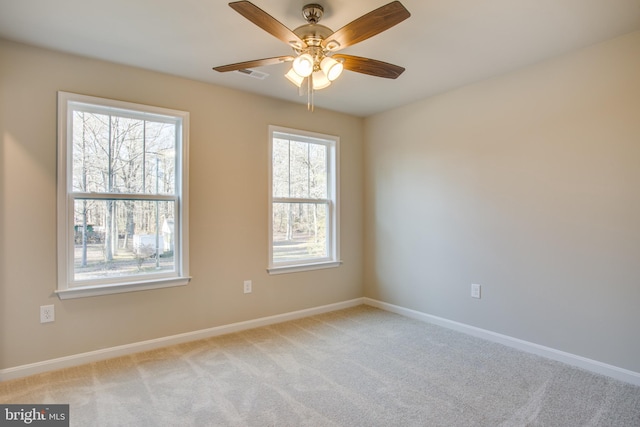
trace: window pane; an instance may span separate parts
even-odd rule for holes
[[[310,178],[309,191],[309,198],[327,198],[327,148],[325,145],[315,144],[309,144],[309,174]]]
[[[74,264],[74,277],[75,281],[164,273],[175,272],[174,252],[175,236],[174,223],[175,201],[105,200],[77,199],[75,203]]]
[[[178,130],[175,123],[157,122],[114,115],[99,114],[85,111],[73,111],[73,191],[86,192],[116,192],[120,193],[175,194],[176,134]]]
[[[172,123],[152,122],[146,122],[146,129],[145,133],[146,141],[145,147],[146,169],[145,184],[146,182],[145,192],[151,194],[175,194],[175,171],[176,153],[175,149],[176,143],[176,125]]]
[[[109,115],[98,114],[80,111],[73,111],[73,142],[72,147],[73,169],[73,191],[94,192],[107,192],[109,187]]]
[[[327,149],[325,145],[279,139],[273,139],[273,162],[272,167],[273,197],[306,198],[327,198]]]
[[[275,138],[273,140],[272,154],[273,160],[272,169],[273,197],[290,197],[289,186],[289,141]]]
[[[273,203],[273,263],[324,258],[328,257],[326,230],[328,204],[290,203]]]
[[[111,116],[111,162],[112,184],[110,192],[134,193],[140,193],[142,189],[144,138],[144,121],[115,116]]]
[[[299,198],[309,198],[309,167],[308,156],[309,144],[295,141],[291,141],[290,144],[290,197]]]

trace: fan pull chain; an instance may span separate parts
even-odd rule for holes
[[[314,95],[313,82],[313,78],[310,74],[308,78],[307,76],[307,95],[308,99],[307,106],[308,111],[314,112]]]
[[[311,110],[309,111],[313,112],[314,110],[314,92],[313,85],[311,85],[311,92],[310,90],[311,98]]]
[[[307,107],[308,111],[311,111],[311,87],[312,89],[311,82],[311,76],[310,76],[308,77],[307,78]]]

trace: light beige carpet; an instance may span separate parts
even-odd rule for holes
[[[640,388],[490,342],[366,306],[362,306],[303,319],[7,382],[0,383],[0,403],[70,403],[71,426],[530,426],[640,426]]]

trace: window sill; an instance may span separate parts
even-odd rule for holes
[[[267,272],[272,275],[278,274],[282,274],[299,272],[331,268],[339,267],[342,263],[342,261],[330,261],[328,262],[322,262],[318,263],[306,264],[283,266],[279,266],[271,267],[267,268]]]
[[[103,285],[78,287],[54,291],[60,299],[72,299],[122,293],[149,290],[171,287],[184,286],[188,284],[191,278],[189,277],[179,277],[167,279],[144,282],[123,283],[115,285]]]

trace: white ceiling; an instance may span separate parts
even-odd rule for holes
[[[404,66],[407,70],[395,81],[346,71],[331,87],[315,93],[315,106],[361,116],[366,116],[500,74],[558,55],[636,30],[640,30],[640,0],[400,0],[413,16],[396,26],[370,39],[344,49],[341,53],[367,57]],[[306,104],[306,100],[284,77],[288,63],[258,68],[269,75],[265,80],[259,80],[237,72],[219,73],[212,70],[213,66],[293,53],[288,46],[248,21],[220,0],[0,0],[0,37],[81,55],[144,68]],[[324,6],[325,15],[321,23],[335,30],[391,0],[252,0],[255,4],[291,29],[305,23],[301,15],[302,5],[315,2]]]

